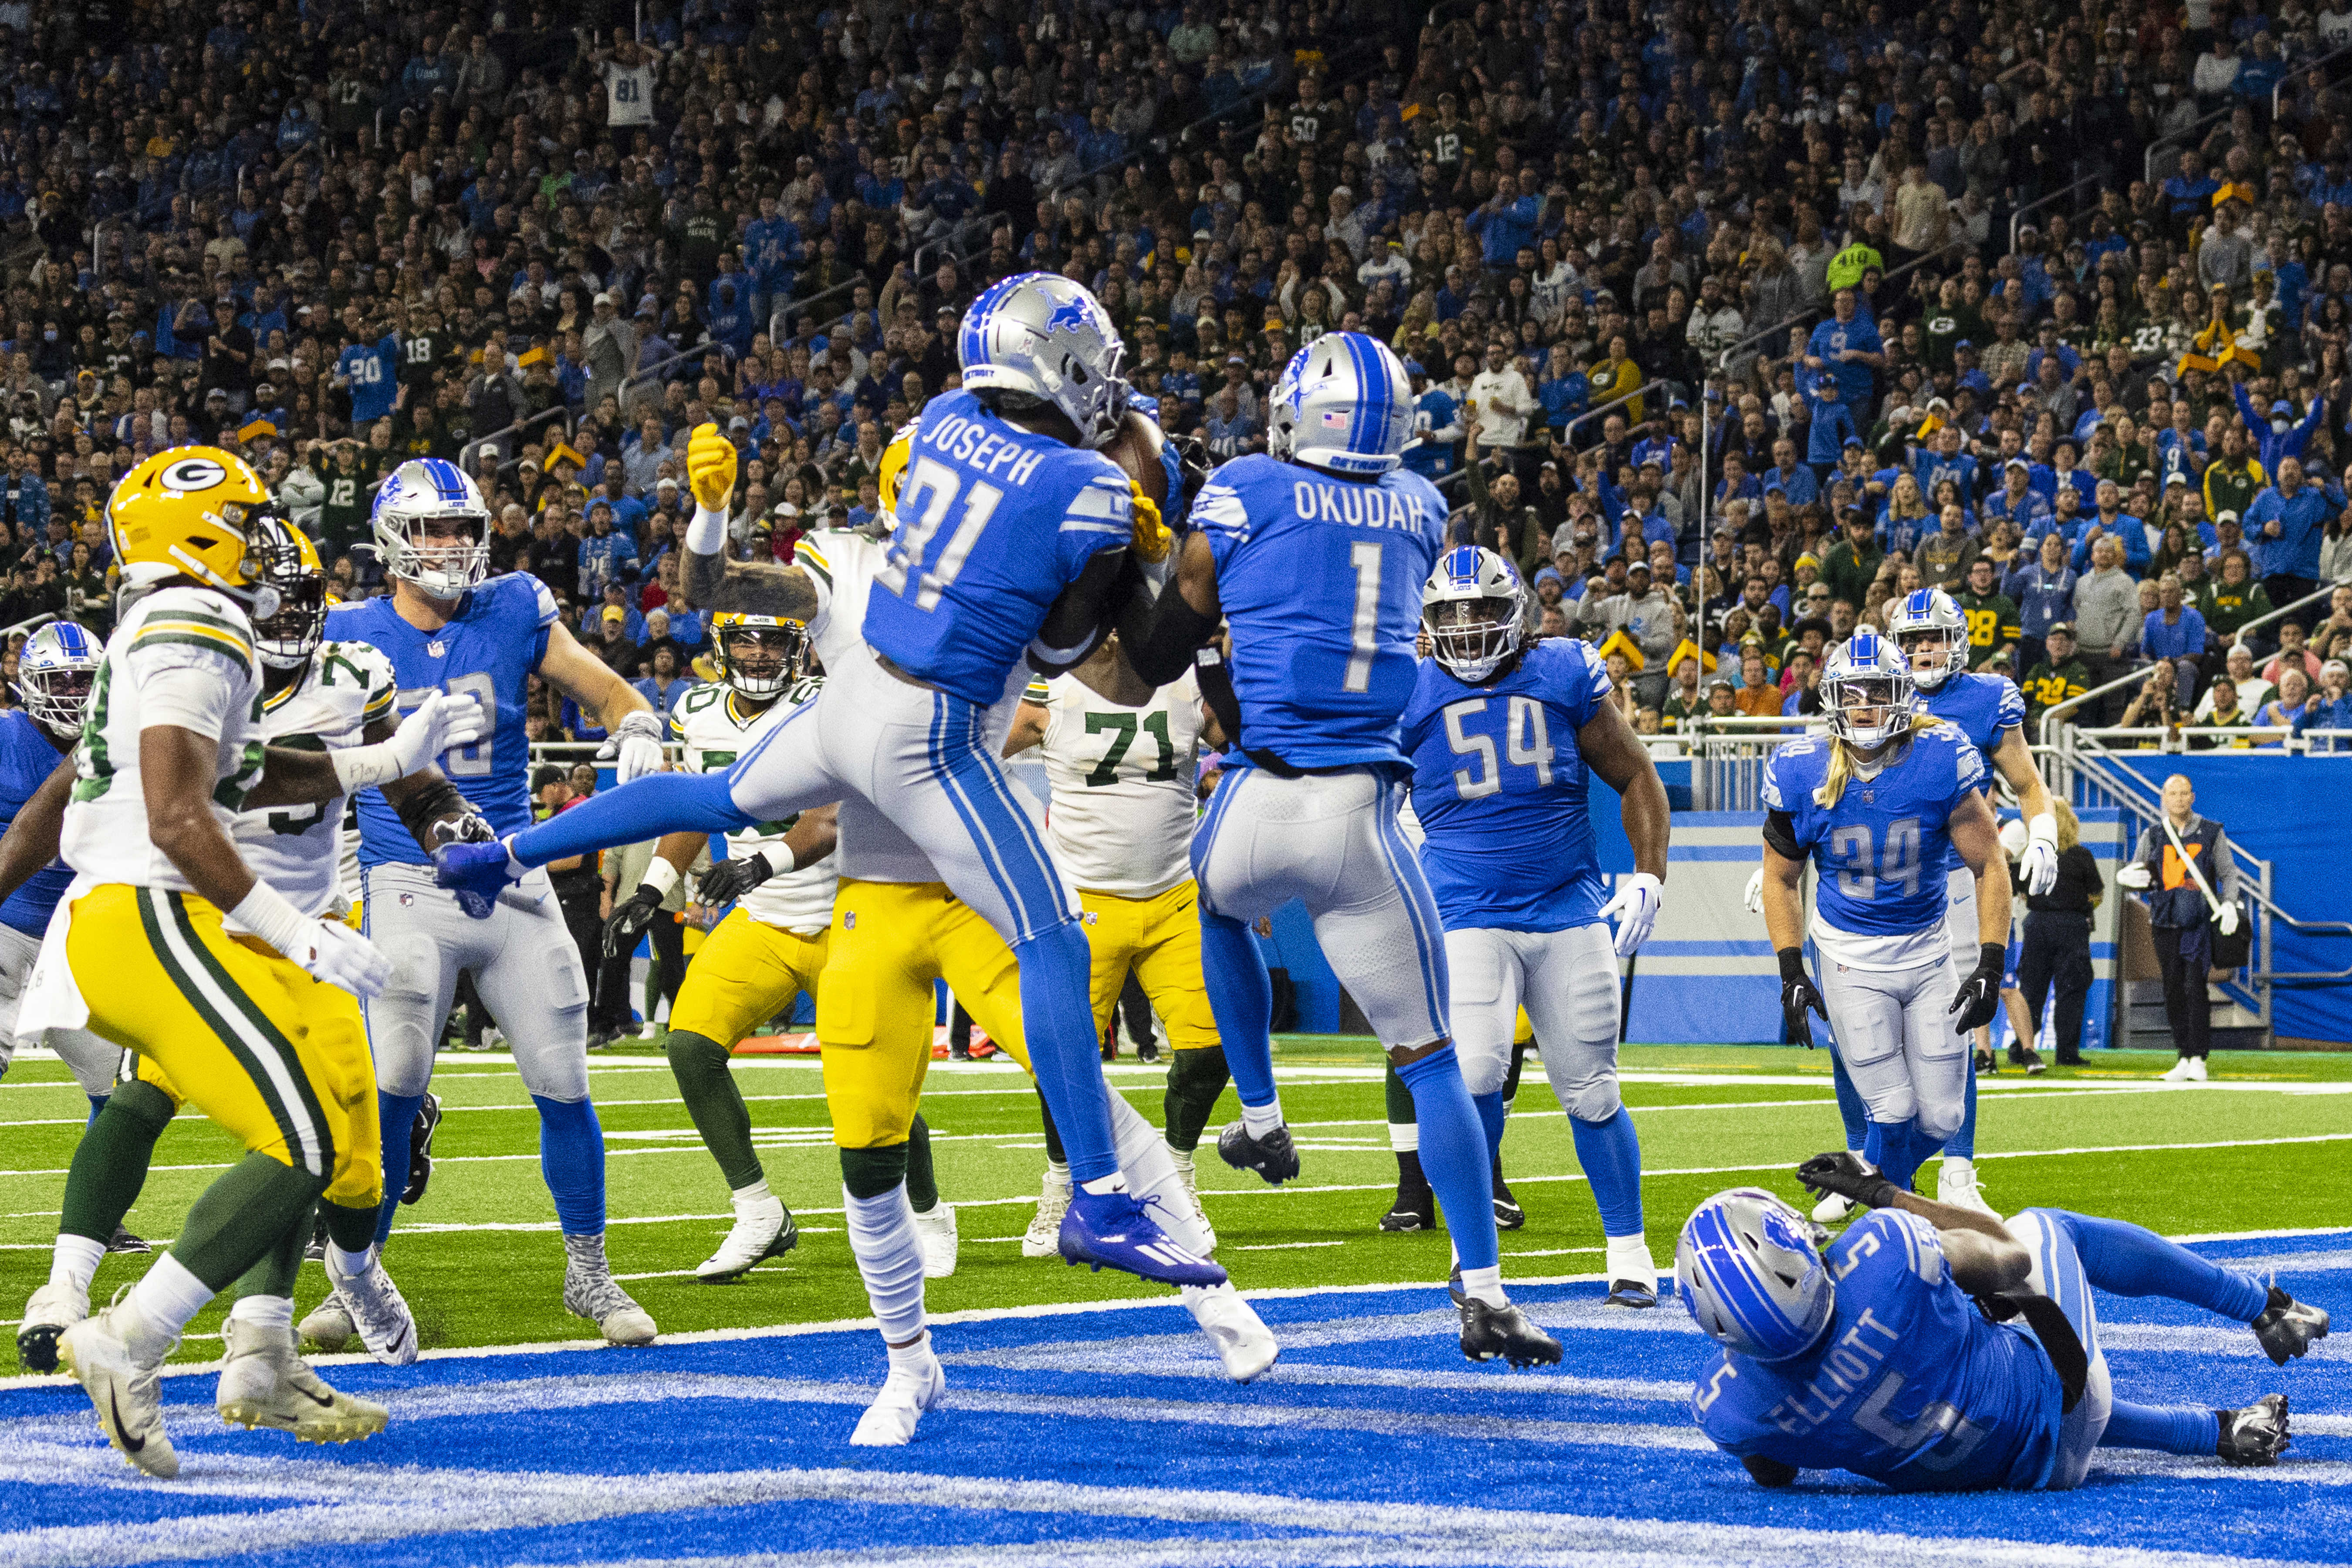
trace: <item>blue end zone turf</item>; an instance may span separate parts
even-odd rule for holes
[[[1528,1563],[1589,1552],[1733,1563],[2352,1561],[2352,1332],[2273,1370],[2249,1331],[2169,1304],[2100,1297],[2101,1334],[2119,1395],[2145,1404],[2240,1405],[2280,1390],[2294,1399],[2294,1447],[2275,1470],[2229,1470],[2215,1461],[2108,1449],[2076,1493],[1901,1497],[1820,1475],[1768,1494],[1697,1436],[1685,1408],[1703,1342],[1678,1305],[1643,1314],[1600,1307],[1597,1283],[1519,1290],[1568,1349],[1560,1371],[1513,1373],[1461,1361],[1454,1316],[1434,1289],[1319,1293],[1260,1301],[1285,1350],[1273,1373],[1247,1389],[1230,1384],[1180,1307],[1054,1311],[939,1324],[950,1390],[908,1449],[855,1449],[845,1441],[885,1368],[870,1331],[792,1331],[652,1349],[448,1354],[404,1369],[334,1364],[329,1380],[388,1404],[393,1425],[371,1443],[321,1450],[217,1424],[209,1373],[166,1378],[163,1397],[184,1470],[176,1484],[141,1479],[103,1445],[79,1389],[27,1386],[0,1392],[0,1565],[227,1561],[275,1564],[517,1564],[813,1557],[826,1563]],[[2352,1231],[2206,1245],[2338,1313],[2352,1300]]]

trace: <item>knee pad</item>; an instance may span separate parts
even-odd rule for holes
[[[1611,1121],[1623,1107],[1615,1075],[1602,1075],[1575,1084],[1564,1105],[1567,1114],[1576,1121],[1596,1125]]]
[[[1499,1093],[1508,1074],[1509,1065],[1507,1046],[1500,1053],[1482,1049],[1464,1049],[1457,1041],[1456,1052],[1465,1083],[1470,1094],[1475,1097]]]
[[[1947,1104],[1920,1105],[1915,1113],[1915,1125],[1919,1132],[1941,1143],[1958,1131],[1965,1118],[1965,1105],[1959,1101]]]

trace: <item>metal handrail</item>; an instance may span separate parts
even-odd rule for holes
[[[2281,96],[2289,81],[2304,72],[2320,68],[2329,61],[2352,54],[2352,42],[2327,51],[2307,61],[2294,65],[2283,72],[2279,81],[2273,85],[2271,94],[2271,124],[2275,127],[2281,104]]]
[[[2200,141],[2210,127],[2231,116],[2238,106],[2233,93],[2232,100],[2193,121],[2179,135],[2153,142],[2144,155],[2143,178],[2152,188],[2160,184],[2156,174],[2159,154],[2168,151],[2174,152]],[[2287,68],[2271,92],[2271,108],[2274,124],[2282,89],[2291,78],[2352,52],[2352,45],[2345,45]]]
[[[1831,290],[1827,300],[1810,306],[1756,333],[1751,334],[1721,352],[1717,357],[1716,365],[1718,372],[1727,369],[1732,359],[1745,350],[1805,321],[1821,311],[1832,308],[1835,290]],[[1964,247],[1965,241],[1955,239],[1882,274],[1882,285],[1901,277],[1952,249]],[[1875,308],[1872,314],[1875,322]]]
[[[2031,214],[2064,199],[2086,184],[2098,185],[2105,184],[2100,175],[2093,174],[2077,180],[2063,189],[2042,197],[2011,214],[2009,228],[2009,251],[2016,252],[2024,219]]]

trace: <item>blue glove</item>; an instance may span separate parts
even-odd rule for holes
[[[504,841],[488,843],[454,843],[442,845],[432,851],[436,884],[456,893],[461,906],[471,919],[488,919],[499,892],[520,879],[520,869],[514,862]]]

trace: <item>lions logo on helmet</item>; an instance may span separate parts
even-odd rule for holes
[[[189,446],[156,453],[133,467],[116,485],[105,507],[109,537],[126,592],[142,592],[171,577],[183,575],[250,603],[255,578],[247,566],[248,520],[270,500],[259,474],[242,458],[217,447]]]
[[[17,693],[27,715],[62,742],[79,734],[103,649],[88,630],[75,623],[59,621],[45,625],[33,633],[19,654]]]
[[[713,630],[721,678],[745,697],[772,698],[782,693],[805,672],[809,645],[806,627],[801,621],[771,616],[722,611],[713,616]]]
[[[491,516],[472,478],[446,459],[425,458],[402,462],[380,487],[371,514],[371,527],[387,574],[410,583],[436,600],[457,600],[488,575]]]
[[[254,616],[255,649],[263,663],[278,669],[299,668],[321,643],[329,601],[327,574],[312,542],[273,507],[259,513],[254,523],[247,563],[257,580],[277,590],[276,613]]]
[[[990,402],[992,394],[1010,395],[1009,409],[1018,412],[1021,399],[1033,399],[1065,414],[1087,448],[1100,448],[1116,436],[1123,421],[1128,388],[1120,374],[1125,344],[1102,307],[1083,286],[1054,273],[1030,272],[1005,279],[982,292],[967,310],[957,338],[962,388]]]
[[[1940,588],[1922,588],[1906,596],[1888,616],[1888,633],[1904,654],[1915,685],[1921,690],[1936,691],[1950,676],[1965,668],[1969,646],[1966,617],[1951,596]]]
[[[1875,632],[1863,631],[1831,651],[1819,683],[1822,706],[1832,735],[1865,752],[1875,751],[1910,730],[1915,689],[1912,675],[1898,651]]]
[[[1525,635],[1526,605],[1523,585],[1515,569],[1496,551],[1465,544],[1447,551],[1425,583],[1423,595],[1423,617],[1436,661],[1459,679],[1474,684],[1484,681],[1520,649]]]
[[[1675,1270],[1680,1295],[1699,1327],[1727,1349],[1768,1363],[1805,1353],[1822,1338],[1834,1310],[1834,1289],[1819,1248],[1827,1234],[1778,1197],[1759,1188],[1728,1190],[1707,1199],[1694,1212],[1676,1242]]]
[[[1413,428],[1414,406],[1409,379],[1398,357],[1378,340],[1363,333],[1334,331],[1327,333],[1296,353],[1286,367],[1272,395],[1267,452],[1276,458],[1350,476],[1375,477],[1396,468]]]

